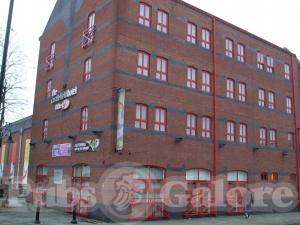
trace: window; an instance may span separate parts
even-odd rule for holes
[[[235,142],[235,122],[231,121],[228,121],[227,123],[227,127],[226,140],[230,142]]]
[[[277,143],[276,132],[277,134],[276,130],[272,129],[270,129],[269,134],[269,143],[271,147],[276,147],[277,145]]]
[[[139,24],[144,25],[142,26],[150,27],[151,23],[151,7],[148,5],[144,3],[140,3],[139,8],[139,19],[138,17]]]
[[[208,49],[210,49],[210,31],[206,29],[202,29],[202,47]]]
[[[294,134],[290,132],[289,134],[288,132],[288,139],[289,147],[290,149],[294,149]]]
[[[226,41],[226,56],[230,58],[233,58],[233,42],[232,40],[227,38]]]
[[[43,165],[41,165],[37,167],[36,180],[36,184],[41,185],[47,185],[49,182],[48,171],[48,167]]]
[[[156,79],[158,80],[167,81],[168,64],[168,63],[167,59],[161,57],[157,57],[157,62]]]
[[[288,114],[292,114],[292,98],[290,97],[286,97],[286,111]]]
[[[43,122],[43,133],[42,134],[43,140],[46,140],[48,136],[48,121],[46,118]]]
[[[269,179],[273,182],[278,182],[278,173],[274,172],[271,174],[271,179]]]
[[[267,138],[266,136],[267,130],[266,128],[260,128],[259,134],[260,142],[261,147],[262,146],[266,146]]]
[[[261,52],[257,52],[257,68],[263,70],[264,70],[264,56]]]
[[[238,96],[238,100],[242,102],[246,102],[246,84],[241,82],[240,82],[238,86],[238,91],[239,89]]]
[[[261,175],[261,181],[268,181],[268,173],[264,172],[262,172]]]
[[[274,92],[269,91],[268,94],[268,108],[271,109],[275,109],[275,96]]]
[[[91,76],[92,64],[92,60],[93,59],[89,58],[85,60],[84,65],[84,71],[83,80],[86,81],[90,80]]]
[[[267,72],[272,73],[274,72],[274,61],[272,57],[268,56],[267,57]]]
[[[197,37],[196,39],[197,33],[197,26],[195,24],[188,22],[187,25],[187,41],[193,44],[196,44],[196,41]]]
[[[96,30],[95,25],[95,13],[93,12],[91,13],[90,13],[88,17],[87,28],[83,33],[82,47],[85,48],[89,46],[89,45],[93,43]]]
[[[52,44],[51,42],[50,49],[50,53],[46,58],[46,70],[48,71],[54,68],[55,54],[56,45],[54,41]]]
[[[186,180],[189,181],[210,181],[211,179],[211,172],[207,170],[203,169],[191,169],[186,171]]]
[[[136,107],[135,125],[135,128],[146,129],[147,129],[148,123],[148,107],[146,105],[142,104],[137,104]]]
[[[168,14],[165,12],[161,10],[158,10],[157,15],[157,30],[164,33],[168,33]]]
[[[196,136],[197,122],[197,116],[194,114],[189,113],[188,115],[187,113],[186,122],[186,134],[190,136]]]
[[[52,95],[52,80],[48,80],[47,84],[46,97],[50,98]]]
[[[165,132],[166,131],[167,121],[167,115],[166,115],[167,113],[166,109],[160,108],[156,108],[155,111],[155,115],[154,130],[157,131]]]
[[[203,92],[210,93],[211,91],[211,76],[209,72],[205,71],[203,71],[202,74],[202,80],[201,89]]]
[[[150,60],[150,55],[147,53],[142,51],[138,51],[138,61],[137,70],[137,74],[140,75],[148,77],[149,76]]]
[[[196,85],[197,87],[196,83],[197,79],[196,80],[197,70],[193,67],[188,67],[187,70],[187,87],[194,89],[196,89]]]
[[[227,181],[230,182],[247,182],[248,178],[247,180],[248,177],[246,172],[240,171],[231,171],[227,173]]]
[[[242,143],[247,143],[247,125],[245,124],[240,124],[239,129],[239,142]]]
[[[290,67],[287,63],[286,65],[285,63],[284,68],[285,79],[290,80]]]
[[[80,130],[82,131],[86,131],[88,128],[88,106],[87,108],[86,106],[82,108],[81,111],[81,117]]]
[[[229,98],[233,99],[235,94],[234,91],[235,93],[235,89],[234,86],[235,86],[234,82],[235,84],[234,80],[230,79],[227,79],[227,86],[226,93],[226,97]]]
[[[258,94],[258,102],[259,106],[264,107],[265,107],[265,90],[263,89],[259,89]]]
[[[87,28],[91,28],[94,27],[95,23],[95,13],[94,12],[90,14],[88,18],[88,24]]]
[[[245,46],[243,44],[239,43],[237,46],[237,60],[240,62],[244,63],[245,61]]]
[[[201,133],[202,138],[205,138],[210,139],[211,137],[211,118],[206,116],[202,117],[202,133],[201,131],[202,135]]]

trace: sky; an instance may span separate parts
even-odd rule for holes
[[[286,47],[291,51],[300,57],[300,32],[299,25],[300,0],[206,0],[184,0],[187,2],[199,8],[238,26],[281,47]],[[57,0],[15,0],[13,19],[12,25],[13,33],[19,45],[21,45],[26,58],[26,68],[25,72],[26,80],[26,88],[25,95],[28,101],[28,108],[21,114],[12,114],[7,118],[10,122],[32,114],[33,104],[39,48],[39,39],[45,27],[56,1]],[[6,25],[9,0],[0,0],[0,28],[5,29]],[[85,0],[88,1],[97,1],[95,0]]]

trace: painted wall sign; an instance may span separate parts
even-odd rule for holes
[[[1,155],[1,160],[0,173],[0,177],[3,177],[3,173],[5,164],[6,150],[6,144],[2,144]]]
[[[27,184],[28,174],[29,159],[30,153],[30,141],[31,141],[30,139],[26,139],[25,144],[24,162],[23,169],[22,184]]]
[[[57,144],[52,146],[52,157],[58,157],[71,156],[71,143],[65,143],[63,144]]]
[[[54,169],[54,173],[53,182],[55,184],[63,184],[63,169]]]
[[[69,109],[69,108],[71,104],[70,100],[68,99],[63,100],[61,103],[57,103],[55,106],[55,109],[56,111],[61,110],[65,110]]]
[[[60,93],[57,93],[57,91],[55,91],[52,93],[53,97],[52,96],[51,102],[52,104],[63,100],[71,97],[77,94],[78,88],[77,86],[76,86],[71,89],[66,90]]]
[[[95,139],[86,141],[78,142],[74,145],[74,151],[77,152],[94,152],[100,150],[100,139]]]
[[[10,176],[9,174],[10,179],[12,179],[13,181],[15,170],[16,155],[17,151],[17,143],[13,143],[12,146],[11,162],[10,167]]]
[[[124,147],[124,116],[125,102],[125,98],[126,90],[122,88],[118,90],[118,106],[117,125],[117,134],[116,147],[116,151],[122,151]]]

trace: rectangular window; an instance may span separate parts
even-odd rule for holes
[[[92,60],[93,59],[89,58],[85,60],[84,65],[84,71],[83,80],[86,81],[90,80],[91,76],[92,64]]]
[[[268,56],[267,57],[267,72],[272,73],[274,72],[274,61],[272,57]]]
[[[188,22],[187,25],[187,41],[193,44],[196,44],[197,36],[197,26],[195,24]]]
[[[288,114],[292,114],[292,98],[290,97],[286,97],[286,111]]]
[[[269,91],[268,94],[268,108],[271,109],[275,109],[275,96],[274,92]]]
[[[86,131],[88,128],[88,106],[87,108],[86,106],[82,108],[81,111],[80,130],[82,131]]]
[[[277,134],[276,130],[272,129],[270,129],[269,132],[269,143],[271,147],[276,147],[277,145],[277,143],[276,132]]]
[[[164,12],[166,11],[158,10],[157,15],[157,30],[164,33],[168,33],[168,13]]]
[[[156,78],[158,80],[167,81],[168,64],[168,63],[167,59],[161,57],[157,57]]]
[[[48,80],[47,85],[46,95],[49,99],[52,95],[52,80]]]
[[[188,115],[187,113],[186,122],[186,134],[190,136],[196,136],[197,122],[197,116],[194,114],[189,113]]]
[[[202,29],[202,47],[208,49],[210,49],[210,31],[206,29]]]
[[[240,124],[239,129],[239,142],[242,143],[247,143],[247,125],[245,124]]]
[[[234,99],[235,93],[235,87],[234,89],[235,84],[234,80],[231,79],[227,79],[227,82],[226,95],[227,98]]]
[[[235,123],[232,121],[228,121],[227,123],[227,127],[226,140],[230,142],[235,142]]]
[[[146,105],[142,104],[137,104],[136,107],[135,125],[135,128],[146,129],[147,129],[148,125],[148,107]]]
[[[271,174],[271,181],[274,182],[278,182],[278,173],[274,172]]]
[[[202,117],[202,129],[201,134],[202,138],[205,138],[210,139],[211,137],[211,118],[209,117],[206,116]]]
[[[263,70],[264,70],[264,56],[261,52],[257,52],[257,68]]]
[[[55,53],[56,45],[54,41],[52,44],[51,42],[50,49],[50,53],[46,58],[46,70],[48,71],[54,68]]]
[[[196,78],[197,74],[197,70],[193,67],[188,67],[187,70],[187,87],[194,89],[196,89],[197,85],[196,84],[197,79]]]
[[[241,82],[240,82],[238,86],[238,91],[239,89],[238,96],[238,100],[242,102],[246,102],[246,92],[247,94],[246,89],[246,84]]]
[[[290,132],[289,134],[288,132],[288,139],[289,147],[291,150],[294,149],[294,134]]]
[[[287,64],[285,64],[284,67],[285,79],[290,80],[290,66]]]
[[[138,17],[139,24],[144,25],[142,26],[150,27],[151,23],[151,7],[148,5],[144,3],[140,3],[139,8],[139,19]]]
[[[95,23],[95,13],[94,12],[90,14],[88,18],[88,24],[87,28],[90,29],[94,27]]]
[[[261,174],[261,181],[268,181],[268,173],[264,172],[262,173]]]
[[[93,12],[88,15],[87,24],[87,29],[83,32],[82,47],[85,48],[89,46],[94,43],[94,38],[96,30],[95,23],[95,12]]]
[[[154,130],[157,131],[165,132],[166,131],[167,121],[167,115],[166,115],[167,113],[166,109],[160,108],[156,108],[155,111],[155,115]]]
[[[237,60],[240,62],[244,63],[245,61],[245,46],[243,44],[239,43],[237,46]]]
[[[137,74],[140,75],[148,77],[149,76],[150,62],[150,55],[147,53],[142,51],[138,51],[137,57],[138,57]]]
[[[203,71],[202,74],[202,80],[201,89],[203,92],[210,93],[211,91],[211,76],[209,72],[205,71]]]
[[[260,138],[260,145],[262,146],[266,146],[267,138],[266,136],[267,130],[266,128],[260,128],[259,136]]]
[[[231,39],[227,38],[226,41],[226,56],[230,58],[233,58],[233,41]]]
[[[259,106],[264,107],[265,107],[265,101],[266,99],[265,94],[265,90],[263,89],[259,89],[258,94],[258,102]]]
[[[48,121],[46,118],[43,122],[43,133],[42,134],[43,140],[46,140],[48,136]]]

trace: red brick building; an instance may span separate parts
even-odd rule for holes
[[[126,0],[68,1],[58,0],[40,41],[40,50],[32,128],[32,152],[30,160],[30,176],[44,195],[53,184],[55,173],[69,177],[66,187],[79,186],[81,199],[85,187],[91,187],[106,169],[115,163],[132,162],[145,166],[136,170],[148,172],[134,176],[134,194],[128,206],[128,219],[145,219],[172,217],[171,210],[157,198],[159,190],[168,177],[179,176],[186,178],[189,194],[197,187],[209,187],[210,193],[199,193],[202,197],[197,200],[210,202],[208,207],[191,205],[192,193],[188,199],[188,204],[173,215],[182,216],[215,215],[215,208],[217,186],[212,183],[218,176],[225,179],[225,189],[238,186],[244,187],[259,182],[288,182],[298,188],[298,152],[298,133],[299,123],[297,119],[299,90],[296,55],[223,20],[179,0]],[[86,198],[80,200],[79,210],[81,214],[101,217],[101,211],[89,211],[85,205],[90,200]],[[244,210],[239,203],[241,194],[235,192],[236,206],[225,206],[225,212],[238,213]],[[97,187],[95,193],[98,205],[104,204],[98,194],[102,187]],[[68,192],[65,202],[69,202],[77,197]]]

